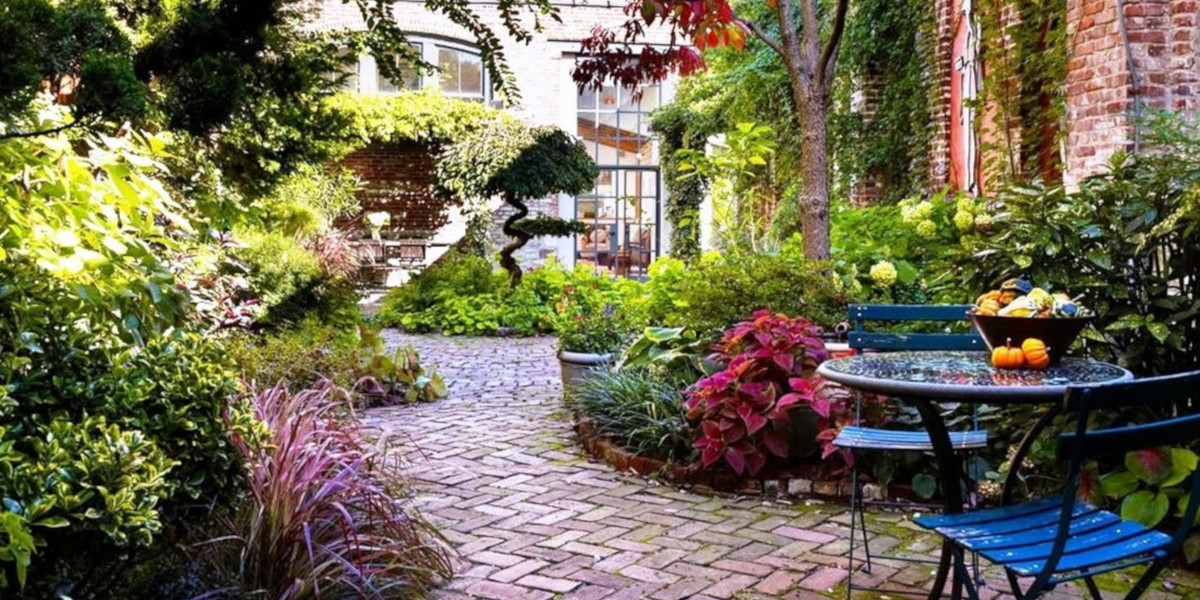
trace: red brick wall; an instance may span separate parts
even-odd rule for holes
[[[433,187],[434,165],[434,150],[426,145],[415,143],[373,144],[349,155],[340,163],[356,172],[363,179],[364,187],[358,194],[365,213],[384,210],[392,213],[392,228],[420,232],[433,232],[446,224],[448,217],[446,210],[447,203],[434,195]],[[355,224],[361,222],[361,214],[343,224]]]
[[[951,80],[953,72],[953,48],[955,29],[954,0],[935,0],[936,22],[936,36],[933,63],[937,69],[933,76],[933,104],[931,108],[931,131],[929,152],[930,179],[931,191],[939,190],[949,183],[951,170],[950,153],[950,124],[953,117],[951,113]]]
[[[1066,180],[1073,182],[1102,171],[1112,153],[1119,149],[1130,149],[1134,143],[1137,106],[1185,111],[1197,110],[1197,55],[1200,50],[1200,34],[1197,30],[1197,19],[1200,14],[1200,0],[1125,0],[1124,21],[1129,40],[1128,57],[1118,26],[1117,0],[1068,0],[1068,38],[1071,44],[1066,93],[1068,133],[1066,144]],[[1137,80],[1127,65],[1131,59]]]

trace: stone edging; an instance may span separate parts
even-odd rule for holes
[[[629,452],[616,443],[600,434],[586,417],[576,414],[575,429],[581,446],[595,459],[604,461],[616,470],[624,472],[630,471],[640,476],[658,479],[677,486],[691,486],[697,491],[710,491],[743,494],[757,494],[778,497],[790,497],[844,500],[849,498],[848,482],[840,479],[815,481],[786,474],[782,474],[774,478],[742,478],[729,471],[709,471],[675,463],[670,463]]]

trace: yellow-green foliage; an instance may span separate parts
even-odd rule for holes
[[[513,118],[500,111],[482,104],[450,98],[433,91],[415,91],[396,94],[339,94],[327,100],[334,109],[349,116],[351,121],[349,132],[355,139],[345,150],[349,152],[370,142],[389,142],[452,143],[494,122],[516,122]]]

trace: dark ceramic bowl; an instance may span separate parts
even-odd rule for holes
[[[1018,347],[1028,338],[1037,338],[1045,343],[1052,364],[1057,364],[1090,321],[1092,317],[1070,318],[1039,318],[1017,317],[987,316],[972,314],[968,315],[990,350],[1005,345],[1010,339],[1012,345]]]

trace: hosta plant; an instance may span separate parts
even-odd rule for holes
[[[823,396],[819,395],[820,383],[815,377],[815,368],[827,357],[819,327],[805,319],[759,311],[754,313],[751,320],[739,323],[726,331],[711,358],[725,365],[725,369],[701,379],[689,390],[687,402],[688,418],[698,423],[694,447],[701,451],[700,464],[707,469],[723,461],[737,473],[758,474],[772,457],[787,458],[789,451],[790,412],[798,407],[823,403]]]
[[[421,365],[419,354],[411,344],[396,350],[394,354],[387,354],[379,331],[360,325],[360,370],[363,374],[354,387],[369,405],[385,404],[400,401],[408,403],[430,402],[446,396],[447,390],[442,377],[432,368],[427,369]]]

